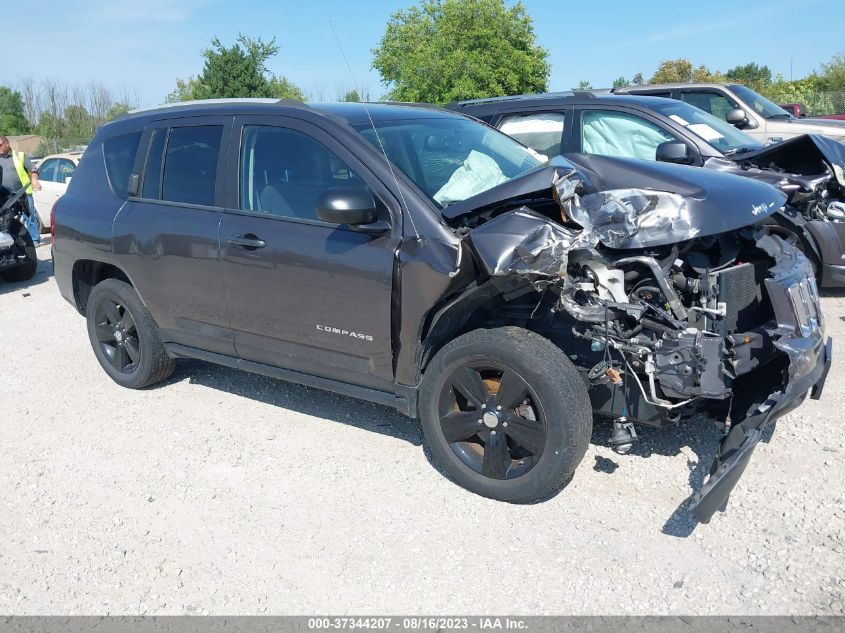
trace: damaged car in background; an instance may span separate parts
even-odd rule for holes
[[[653,96],[621,95],[590,91],[484,99],[454,103],[449,108],[481,119],[536,150],[548,155],[587,154],[636,158],[704,167],[762,181],[775,186],[788,196],[784,211],[765,218],[767,230],[791,241],[805,253],[815,268],[817,279],[823,287],[845,286],[845,145],[828,137],[807,133],[768,147],[722,120],[686,102]]]
[[[431,455],[457,483],[481,495],[519,504],[549,497],[567,484],[588,449],[595,412],[612,418],[608,442],[625,453],[636,440],[636,425],[673,427],[681,421],[716,423],[725,432],[708,480],[692,499],[692,512],[705,523],[725,503],[767,425],[822,389],[832,359],[811,267],[799,249],[762,229],[759,222],[782,209],[787,196],[767,184],[721,172],[594,155],[589,161],[547,160],[485,124],[441,109],[394,105],[227,101],[180,105],[130,115],[101,128],[55,210],[54,274],[61,293],[86,317],[93,351],[110,378],[127,387],[142,388],[170,376],[175,358],[198,358],[379,402],[420,420]],[[189,164],[193,152],[202,158],[202,169],[167,181],[170,153]],[[192,180],[210,176],[219,186],[198,188]]]

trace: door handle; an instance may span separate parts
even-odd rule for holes
[[[228,240],[229,244],[234,247],[242,248],[246,250],[252,251],[266,246],[266,242],[253,234],[249,233],[247,234],[233,237]]]

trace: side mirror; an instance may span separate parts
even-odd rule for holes
[[[746,126],[748,122],[748,117],[745,111],[740,108],[735,108],[728,111],[726,115],[726,121],[731,124],[739,128]]]
[[[331,187],[322,192],[318,197],[315,204],[315,210],[317,218],[328,223],[347,225],[354,230],[370,233],[383,233],[390,227],[386,222],[378,221],[375,201],[371,192],[362,187]]]
[[[681,141],[675,140],[663,142],[656,147],[656,161],[683,164],[691,164],[696,160],[687,144]]]

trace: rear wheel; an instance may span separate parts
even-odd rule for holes
[[[545,498],[558,491],[570,480],[588,445],[592,426],[592,413],[586,387],[572,363],[558,347],[538,334],[517,327],[506,327],[488,330],[476,330],[455,339],[437,354],[427,369],[421,386],[420,407],[423,430],[433,457],[459,484],[480,495],[510,502],[523,503]]]
[[[132,286],[117,279],[108,279],[94,286],[89,297],[86,310],[89,338],[98,361],[109,376],[120,385],[128,388],[139,389],[164,380],[172,374],[175,367],[175,361],[168,356],[160,340],[155,322]]]

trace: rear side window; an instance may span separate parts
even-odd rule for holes
[[[208,206],[214,205],[216,192],[216,176],[223,126],[218,126],[171,127],[167,145],[162,186],[162,199],[167,201]]]
[[[129,178],[141,138],[141,131],[110,137],[104,141],[103,149],[107,174],[112,188],[116,195],[122,198],[126,198]]]
[[[558,156],[561,152],[561,142],[564,129],[565,113],[550,113],[520,114],[506,116],[499,122],[499,129],[506,134],[547,157]]]

